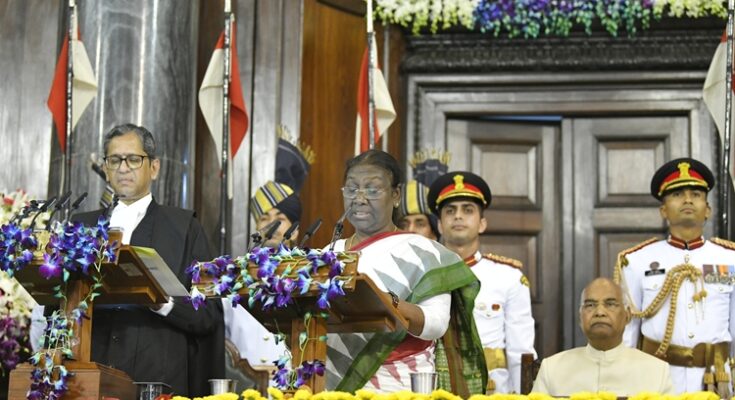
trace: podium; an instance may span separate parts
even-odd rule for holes
[[[302,352],[299,340],[300,333],[306,332],[308,338],[317,338],[330,333],[384,332],[408,329],[408,322],[393,305],[391,297],[380,289],[368,276],[357,272],[359,253],[351,252],[349,261],[343,261],[345,266],[341,276],[349,279],[343,286],[345,295],[330,301],[330,308],[323,310],[318,308],[316,304],[319,294],[314,282],[324,282],[328,277],[328,266],[321,267],[311,276],[313,280],[309,290],[303,294],[292,293],[293,303],[284,308],[274,308],[263,311],[257,302],[252,309],[247,307],[249,292],[247,286],[238,292],[241,297],[241,306],[245,307],[259,322],[272,332],[289,333],[293,368],[298,367],[303,354],[303,361],[321,360],[326,362],[327,350],[327,341],[309,340]],[[299,268],[309,264],[306,259],[296,259],[283,262],[276,267],[276,274],[281,274],[288,268],[294,277]],[[325,376],[313,375],[306,384],[316,393],[325,390]],[[202,276],[202,281],[194,285],[204,294],[210,297],[215,297],[208,285],[212,281]],[[328,318],[314,317],[310,319],[308,326],[304,325],[304,314],[310,312],[315,316],[321,313],[328,313]],[[257,280],[258,265],[251,264],[247,266],[249,275]]]
[[[116,251],[116,263],[103,262],[101,288],[97,289],[100,295],[94,299],[94,304],[158,304],[166,302],[169,294],[164,289],[164,285],[156,271],[160,271],[162,260],[154,250],[145,248],[129,246],[119,246]],[[114,398],[124,400],[137,398],[136,387],[130,377],[124,372],[91,361],[91,346],[93,319],[93,305],[90,301],[86,319],[80,324],[75,324],[74,333],[77,343],[72,349],[73,357],[62,364],[74,375],[68,380],[68,391],[64,398],[86,399]],[[40,305],[59,305],[59,300],[54,297],[54,287],[63,283],[60,278],[46,280],[36,271],[43,262],[42,254],[36,254],[32,263],[13,275]],[[24,363],[11,372],[8,394],[8,400],[24,400],[30,387],[32,365]],[[67,300],[65,312],[67,316],[91,290],[92,279],[85,276],[69,279],[67,286]],[[115,231],[110,231],[110,242],[121,239],[113,237]]]

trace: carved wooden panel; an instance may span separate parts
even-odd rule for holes
[[[598,205],[615,205],[622,206],[644,204],[656,204],[656,200],[650,196],[650,180],[657,168],[665,162],[664,158],[667,135],[663,133],[660,137],[649,140],[637,140],[630,138],[600,139],[597,146],[598,156]]]
[[[573,241],[574,255],[574,293],[572,293],[575,309],[579,308],[579,292],[594,278],[600,276],[612,276],[612,269],[616,260],[617,252],[664,231],[665,225],[658,211],[659,204],[649,193],[650,180],[655,170],[667,160],[689,155],[689,122],[687,117],[640,117],[627,116],[616,118],[581,118],[571,119],[563,133],[563,138],[573,142],[571,157],[573,161],[574,233]],[[574,329],[574,345],[582,345],[586,340],[579,329]],[[574,314],[574,322],[578,324],[578,315]]]
[[[516,208],[520,205],[537,205],[539,192],[538,173],[540,169],[539,160],[537,155],[539,143],[520,144],[512,143],[494,143],[490,144],[474,142],[472,146],[473,171],[479,171],[481,176],[486,176],[487,183],[492,189],[493,201],[496,207],[509,208]],[[511,175],[514,179],[506,179]]]

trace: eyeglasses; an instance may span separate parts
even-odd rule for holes
[[[600,304],[602,307],[609,311],[613,311],[617,309],[622,306],[621,303],[616,300],[607,300],[601,303],[597,301],[585,301],[582,305],[582,310],[585,312],[592,312],[596,310]]]
[[[142,155],[132,154],[123,157],[115,155],[106,157],[104,157],[105,166],[111,170],[117,170],[121,166],[123,161],[124,161],[131,170],[137,169],[141,167],[145,158],[150,158],[148,155]]]
[[[355,199],[361,193],[365,199],[370,200],[374,200],[379,199],[386,190],[385,188],[372,188],[372,187],[360,189],[356,187],[342,187],[341,190],[344,198],[349,199]]]

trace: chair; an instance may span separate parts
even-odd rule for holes
[[[521,394],[526,395],[530,393],[539,370],[541,362],[541,359],[534,359],[534,354],[530,353],[525,353],[521,355]]]
[[[260,392],[262,396],[267,397],[268,395],[267,391],[271,374],[275,367],[265,366],[252,366],[247,359],[240,358],[240,354],[236,346],[229,339],[225,339],[226,365],[226,370],[227,378],[232,379],[238,382],[238,392],[253,387]]]

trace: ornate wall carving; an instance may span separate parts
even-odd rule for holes
[[[413,36],[408,37],[407,50],[403,62],[403,72],[418,73],[514,71],[572,71],[689,70],[707,69],[724,27],[724,20],[706,19],[687,24],[682,21],[663,20],[650,30],[641,32],[634,37],[613,37],[603,32],[589,36],[582,32],[573,33],[568,38],[510,39],[477,33],[465,33]]]

